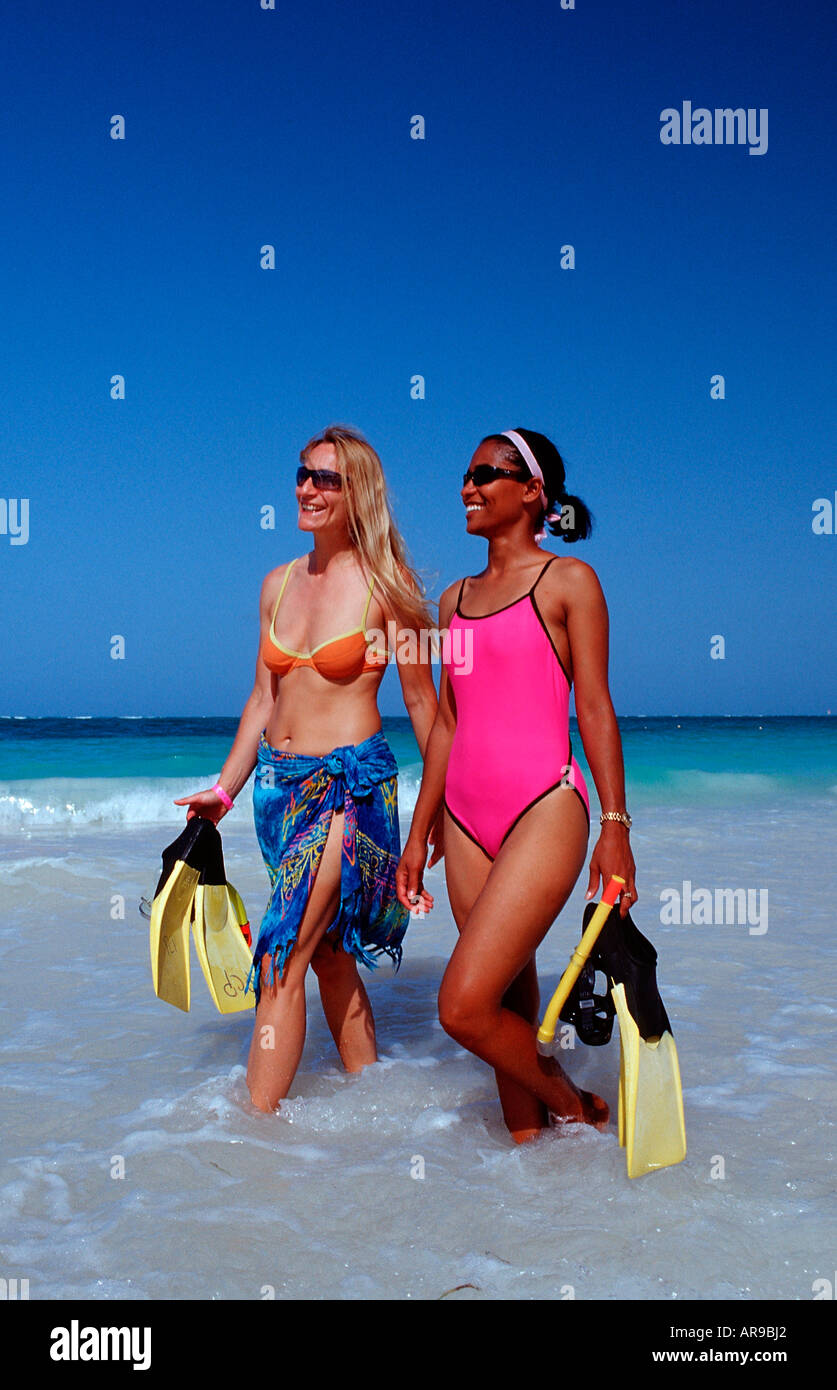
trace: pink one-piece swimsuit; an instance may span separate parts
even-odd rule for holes
[[[492,861],[514,826],[537,801],[560,785],[571,787],[584,805],[589,831],[589,798],[582,773],[572,754],[569,727],[570,683],[537,604],[535,588],[554,557],[550,557],[525,596],[492,613],[472,618],[461,611],[463,580],[442,655],[455,698],[457,721],[446,776],[445,805],[452,818]]]

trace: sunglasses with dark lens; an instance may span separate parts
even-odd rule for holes
[[[521,473],[519,469],[513,470],[497,467],[486,464],[481,464],[465,472],[463,476],[463,486],[467,485],[470,480],[478,487],[488,484],[502,477],[510,478],[520,481],[528,481],[527,475]]]
[[[342,475],[334,471],[322,469],[310,469],[303,465],[297,468],[296,479],[297,487],[302,487],[306,481],[310,480],[315,489],[328,491],[339,491],[342,487]]]

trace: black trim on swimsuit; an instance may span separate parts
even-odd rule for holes
[[[577,787],[574,784],[570,783],[573,789],[580,798],[586,817],[589,834],[591,823],[589,809]],[[571,767],[573,756],[571,734],[568,726],[568,767]]]
[[[527,597],[532,597],[536,586],[548,567],[557,557],[552,555],[542,568],[529,590],[512,602],[484,615],[465,615],[461,609],[461,603],[465,580],[474,576],[465,576],[461,583],[455,612],[461,617],[469,621],[480,620],[503,612],[521,602]]]
[[[482,852],[491,862],[494,862],[494,858],[458,818],[452,811],[445,798],[443,802],[444,808],[454,822],[462,831]]]
[[[465,576],[461,583],[455,612],[461,617],[469,621],[478,621],[504,611],[529,597],[538,620],[546,635],[561,670],[567,682],[568,689],[572,690],[572,684],[539,608],[533,592],[546,570],[557,557],[551,555],[528,591],[516,600],[491,613],[480,615],[465,615],[460,608],[465,579],[472,576]],[[500,843],[501,847],[513,829],[534,805],[551,792],[566,784],[575,792],[580,802],[586,819],[588,837],[591,824],[589,810],[579,789],[572,783],[566,780],[566,771],[557,782],[546,788],[520,811],[504,833]],[[451,819],[492,863],[495,859],[453,812],[445,799],[443,804]],[[568,769],[572,761],[572,745],[568,728]]]
[[[570,784],[572,789],[576,794],[581,802],[582,808],[584,812],[587,824],[587,832],[589,836],[591,826],[589,810],[578,788],[573,785],[575,784]]]
[[[508,836],[518,823],[534,805],[551,792],[563,786],[567,786],[577,795],[586,819],[588,837],[590,832],[590,815],[580,791],[575,785],[566,780],[566,773],[560,780],[545,789],[521,810],[509,826],[503,836],[500,843],[500,849]],[[445,799],[443,803],[445,809],[453,821],[462,831],[481,851],[491,862],[495,862],[495,857],[490,854],[474,835],[459,819],[453,812]]]
[[[568,688],[572,690],[572,681],[563,663],[541,612],[538,606],[534,593],[531,597],[532,606],[540,624],[551,646],[555,656],[568,684]]]
[[[465,579],[472,576],[466,576],[461,583],[455,611],[460,617],[469,621],[481,620],[504,611],[529,597],[536,616],[549,642],[555,656],[568,684],[568,688],[572,690],[572,681],[557,650],[552,636],[537,603],[534,591],[536,587],[546,570],[557,557],[553,555],[543,567],[528,592],[513,602],[489,613],[482,615],[465,615],[461,608],[462,593],[464,588]]]
[[[576,793],[581,803],[587,823],[587,830],[589,836],[590,822],[589,813],[579,790],[573,784],[566,780],[567,774],[564,774],[560,780],[551,786],[546,788],[525,807],[521,811],[505,832],[500,843],[501,847],[511,832],[518,823],[534,805],[551,792],[563,786],[567,786]]]

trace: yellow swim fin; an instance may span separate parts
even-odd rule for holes
[[[678,1163],[686,1156],[686,1136],[679,1064],[671,1026],[656,984],[657,954],[652,944],[639,932],[628,913],[623,919],[613,906],[589,949],[583,950],[589,934],[594,934],[603,909],[591,903],[585,908],[582,940],[574,955],[582,958],[568,992],[564,990],[558,1017],[574,1025],[580,1040],[596,1047],[610,1041],[614,1016],[618,1017],[620,1033],[620,1067],[618,1097],[618,1132],[620,1145],[626,1149],[628,1178],[637,1177],[659,1168]],[[605,975],[608,988],[605,994],[595,993],[597,972]]]
[[[585,910],[582,938],[575,949],[545,1012],[537,1036],[538,1051],[544,1056],[550,1056],[559,1017],[579,1027],[581,1016],[578,1005],[579,977],[588,978],[586,969],[588,961],[595,949],[598,937],[610,918],[612,910],[625,884],[625,880],[616,875],[612,875],[598,904],[590,903]],[[600,1039],[581,1034],[583,1041],[593,1042]],[[610,1037],[610,1028],[602,1041],[607,1042]],[[592,994],[589,1001],[585,996],[584,1003],[592,1004]]]
[[[657,954],[652,944],[639,932],[628,913],[622,920],[616,913],[606,925],[598,940],[594,964],[606,974],[620,1030],[620,1074],[618,1098],[618,1141],[625,1149],[629,1179],[684,1160],[686,1153],[686,1136],[679,1063],[671,1026],[656,984]]]
[[[150,914],[150,951],[153,986],[158,997],[183,1011],[190,1011],[189,928],[194,896],[199,880],[205,852],[205,826],[211,824],[200,817],[192,817],[176,840],[162,852],[163,869],[155,891]]]
[[[681,1081],[676,1047],[669,1027],[657,1036],[643,1037],[627,1003],[625,983],[614,984],[612,992],[620,1027],[620,1079],[618,1113],[619,1142],[626,1150],[628,1177],[634,1178],[659,1168],[680,1163],[686,1156],[686,1140]]]
[[[249,927],[241,898],[235,889],[226,882],[220,834],[213,825],[214,835],[207,839],[207,854],[195,892],[193,930],[197,954],[211,996],[218,1010],[226,1015],[254,1008],[255,996],[253,991],[244,992],[252,963],[252,952],[245,937],[245,929],[249,938]]]

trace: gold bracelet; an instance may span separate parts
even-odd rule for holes
[[[632,823],[632,817],[626,812],[609,811],[600,815],[600,824],[604,825],[605,821],[617,821],[630,830]]]

